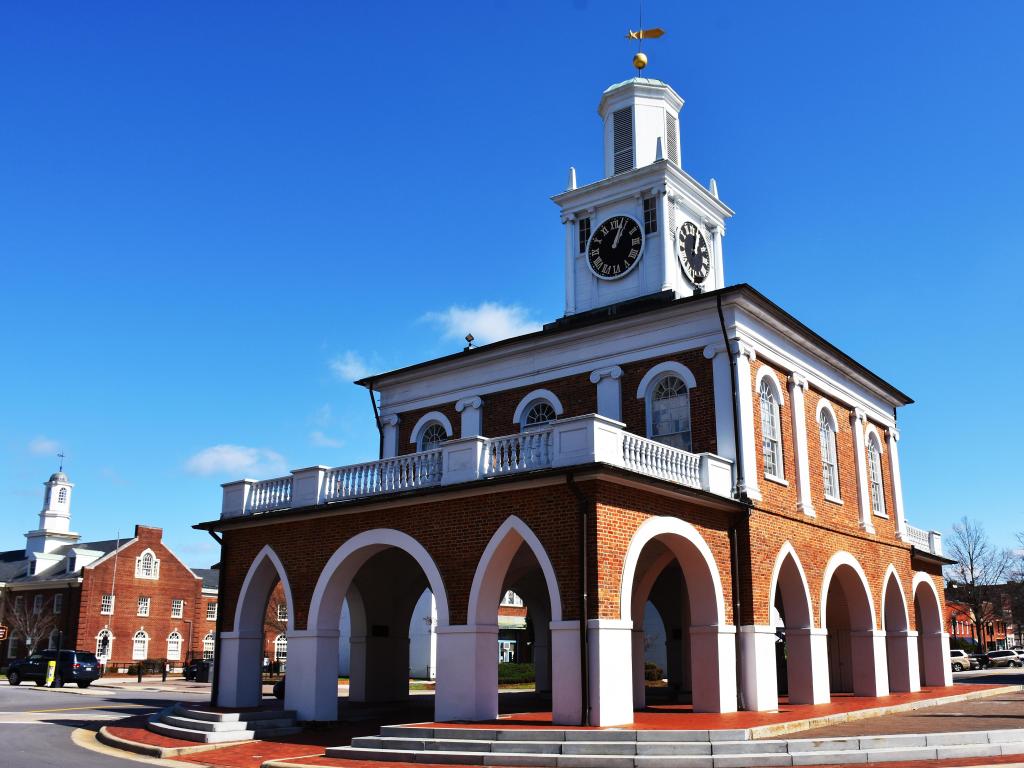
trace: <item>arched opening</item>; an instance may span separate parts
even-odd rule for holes
[[[883,609],[882,614],[885,636],[889,691],[894,692],[905,692],[916,691],[920,689],[917,667],[917,657],[916,640],[910,631],[906,603],[901,585],[894,569],[890,566],[884,584],[882,600]]]
[[[774,655],[777,695],[787,695],[790,703],[797,704],[820,703],[822,697],[815,694],[812,643],[813,623],[809,591],[801,563],[791,545],[787,542],[778,555],[773,576],[771,598],[771,624],[775,628],[778,639],[774,647]]]
[[[621,595],[621,619],[633,628],[633,707],[638,710],[648,707],[647,695],[652,694],[652,704],[660,700],[691,704],[696,712],[730,712],[736,709],[733,627],[725,627],[723,593],[718,569],[709,547],[693,526],[676,518],[659,517],[650,519],[640,526],[632,540],[624,562]],[[648,603],[653,604],[662,622],[664,634],[666,688],[659,691],[644,684],[647,643],[644,634],[644,618]]]
[[[885,661],[884,637],[875,631],[874,610],[866,578],[858,562],[848,553],[841,552],[834,555],[825,572],[821,613],[823,626],[827,631],[828,663],[830,693],[852,693],[858,696],[880,696],[888,694],[888,678]]]
[[[507,518],[493,535],[478,564],[469,596],[468,621],[478,627],[496,627],[497,643],[493,660],[480,666],[476,694],[482,708],[478,714],[484,717],[496,716],[500,709],[498,692],[500,665],[506,663],[533,664],[535,697],[516,694],[505,697],[518,700],[510,706],[521,710],[523,706],[551,709],[554,722],[578,722],[578,685],[568,681],[579,677],[577,668],[566,669],[565,661],[553,663],[553,653],[557,650],[552,638],[552,622],[561,622],[561,599],[552,564],[543,546],[530,528],[516,516]],[[524,700],[528,698],[535,698],[529,705]],[[515,671],[524,672],[525,668],[517,667]]]
[[[952,685],[951,669],[949,662],[948,636],[944,635],[941,609],[938,594],[932,579],[926,574],[920,572],[914,575],[913,583],[914,609],[916,626],[918,631],[917,646],[920,681],[922,686],[939,687]]]

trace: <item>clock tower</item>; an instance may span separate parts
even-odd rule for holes
[[[570,315],[644,296],[665,293],[677,298],[723,287],[722,245],[726,220],[733,212],[719,200],[714,180],[707,189],[682,170],[679,134],[679,117],[684,101],[668,84],[650,78],[636,77],[606,89],[597,108],[603,123],[604,149],[604,179],[577,188],[574,169],[570,170],[568,190],[552,198],[559,207],[566,230],[565,277],[565,315]]]

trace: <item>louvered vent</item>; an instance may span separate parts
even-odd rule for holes
[[[667,159],[678,166],[679,163],[678,131],[677,120],[673,115],[666,113],[666,137]]]
[[[613,173],[618,174],[632,169],[634,165],[633,126],[633,107],[628,107],[616,111],[612,114],[613,128]]]

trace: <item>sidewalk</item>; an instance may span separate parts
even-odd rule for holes
[[[110,676],[102,677],[94,681],[90,687],[95,688],[105,688],[123,690],[141,690],[171,692],[209,692],[211,687],[210,683],[187,681],[179,677],[170,677],[164,682],[159,674],[151,676],[143,676],[141,684],[136,677],[114,677]]]

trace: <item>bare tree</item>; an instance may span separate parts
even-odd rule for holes
[[[6,601],[5,617],[13,635],[23,638],[29,653],[37,649],[44,640],[48,641],[51,633],[57,628],[58,618],[53,611],[53,597],[49,596],[40,601],[14,598]]]
[[[1015,556],[1011,550],[997,547],[990,541],[981,523],[963,517],[960,523],[953,526],[953,534],[948,544],[949,557],[957,562],[947,568],[947,574],[956,587],[957,599],[971,609],[981,651],[987,650],[984,628],[986,624],[1002,616],[1002,605],[995,605],[992,587],[1005,581],[1010,574]]]

